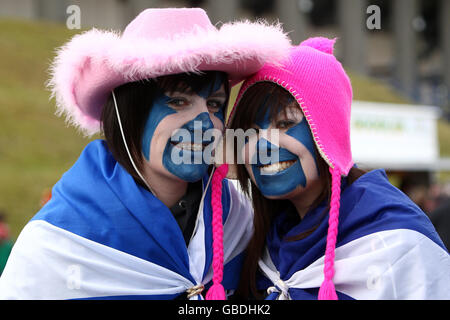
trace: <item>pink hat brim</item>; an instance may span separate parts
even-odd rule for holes
[[[111,90],[125,83],[172,74],[213,70],[226,72],[231,82],[236,83],[259,70],[267,62],[275,64],[287,57],[290,46],[290,40],[279,25],[269,25],[263,22],[252,23],[246,21],[225,24],[219,29],[206,30],[199,28],[195,31],[175,39],[166,39],[162,38],[154,40],[121,37],[118,33],[93,29],[76,36],[59,50],[51,67],[51,77],[47,84],[56,100],[58,115],[66,115],[67,122],[79,128],[88,136],[99,132],[101,110]]]

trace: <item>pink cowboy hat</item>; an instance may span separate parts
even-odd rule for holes
[[[290,46],[290,40],[279,25],[269,25],[263,22],[252,23],[248,21],[223,24],[219,29],[212,25],[204,10],[198,8],[148,9],[140,13],[126,28],[122,34],[94,29],[75,36],[59,50],[51,68],[51,76],[48,85],[56,99],[58,115],[65,114],[68,122],[79,128],[88,136],[100,131],[100,119],[102,108],[112,90],[125,83],[172,74],[213,70],[226,72],[232,84],[236,83],[259,70],[267,62],[275,63],[287,57]]]

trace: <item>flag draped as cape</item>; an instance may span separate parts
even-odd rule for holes
[[[66,172],[52,190],[52,198],[25,227],[17,240],[0,281],[0,299],[173,299],[195,285],[202,284],[207,285],[212,276],[211,188],[208,184],[208,177],[203,178],[204,191],[193,235],[187,247],[179,226],[168,208],[148,191],[137,184],[129,174],[115,161],[103,140],[95,140],[88,145],[72,168]],[[252,212],[248,201],[225,179],[223,185],[224,261],[224,288],[230,290],[236,289],[239,279],[243,253],[252,232]],[[191,299],[203,299],[199,294]]]
[[[404,194],[389,183],[384,170],[379,169],[366,173],[346,188],[344,180],[340,207],[339,226],[335,256],[335,275],[333,279],[339,299],[450,299],[450,256],[427,216]],[[259,263],[261,274],[258,281],[258,287],[268,291],[268,299],[317,299],[319,288],[323,280],[324,260],[328,222],[325,201],[322,205],[308,212],[300,223],[293,225],[289,223],[285,212],[275,218],[271,230],[266,239],[267,243],[263,256]],[[295,241],[286,241],[285,237],[295,236],[314,227],[318,227],[310,234],[301,240]]]

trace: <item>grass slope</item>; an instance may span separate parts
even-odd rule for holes
[[[40,200],[44,190],[51,187],[73,163],[80,153],[87,140],[71,128],[66,128],[64,121],[54,115],[54,101],[49,101],[49,93],[44,86],[48,76],[47,71],[56,47],[60,46],[75,33],[59,25],[22,21],[0,20],[0,182],[0,207],[6,211],[11,228],[12,237],[16,237],[25,224],[40,209]]]

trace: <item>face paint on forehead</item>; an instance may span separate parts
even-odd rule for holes
[[[213,81],[205,85],[196,92],[198,95],[206,100],[207,99],[214,93],[218,91],[225,83],[227,81],[227,77],[226,74],[219,72],[215,72]],[[213,114],[218,118],[224,123],[225,113],[225,105],[224,105],[220,108],[221,109]]]
[[[196,92],[199,96],[205,99],[209,97],[214,93],[219,90],[226,80],[226,76],[221,73],[217,72],[214,74],[214,78],[212,82],[208,83],[203,86],[197,91]]]
[[[270,118],[271,112],[270,113],[271,108],[275,108],[276,106],[269,102],[269,99],[271,95],[270,93],[265,96],[265,97],[262,104],[259,108],[257,112],[255,124],[256,124],[262,129],[266,129],[270,126],[273,119]],[[292,96],[288,96],[286,102],[285,100],[286,106],[292,105],[291,104],[296,101],[295,100]],[[265,109],[265,113],[263,115],[263,113]],[[284,110],[280,110],[281,113]]]
[[[270,106],[267,109],[266,107],[266,111],[263,115],[263,111],[267,105],[270,94],[267,94],[265,98],[256,115],[256,119],[259,119],[254,123],[257,125],[262,129],[268,129],[271,123],[270,114],[270,110],[269,112]]]

